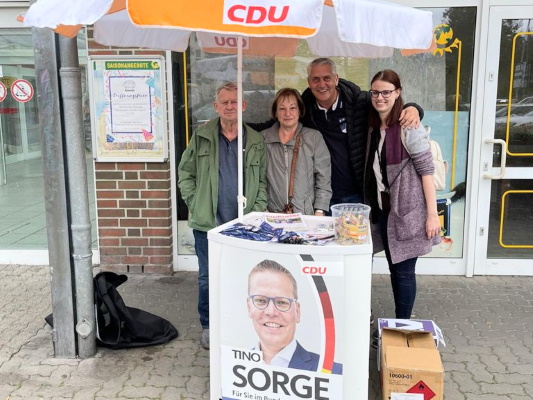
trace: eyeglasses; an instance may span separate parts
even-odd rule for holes
[[[378,98],[380,94],[381,94],[383,98],[389,98],[393,92],[397,90],[398,89],[393,89],[395,90],[382,90],[384,91],[370,90],[369,93],[371,94],[372,98]]]
[[[249,297],[256,308],[262,310],[266,309],[272,300],[276,309],[281,312],[286,312],[290,309],[293,302],[297,302],[297,299],[282,297],[271,297],[260,295],[251,295]]]

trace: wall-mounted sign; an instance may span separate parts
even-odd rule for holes
[[[11,93],[14,99],[19,102],[25,103],[29,101],[33,98],[34,92],[33,87],[30,82],[24,79],[17,79],[12,83],[11,88]]]
[[[7,94],[7,89],[5,85],[1,82],[0,83],[0,102],[1,102],[6,98]]]
[[[91,109],[93,138],[96,150],[95,158],[99,161],[164,161],[167,157],[167,134],[166,101],[164,97],[164,57],[122,57],[104,58],[95,56],[90,58]]]

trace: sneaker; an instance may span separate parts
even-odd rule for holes
[[[200,339],[200,346],[205,349],[208,350],[210,349],[210,341],[209,328],[205,329],[204,328]]]

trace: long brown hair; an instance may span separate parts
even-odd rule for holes
[[[388,69],[379,71],[371,80],[371,84],[377,81],[382,81],[390,83],[394,85],[395,89],[402,89],[399,75],[395,71]],[[400,115],[404,106],[404,102],[400,91],[400,94],[390,112],[385,122],[388,127],[399,121]],[[369,110],[369,127],[380,129],[381,121],[379,114],[372,105]]]

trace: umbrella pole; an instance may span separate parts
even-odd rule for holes
[[[243,155],[244,151],[243,146],[243,140],[242,136],[243,132],[242,107],[243,102],[242,79],[242,54],[243,40],[242,36],[238,36],[238,44],[237,48],[238,52],[237,63],[238,108],[238,114],[238,196],[237,200],[238,204],[238,218],[241,223],[243,219],[244,209],[246,206],[246,200],[243,194]]]

